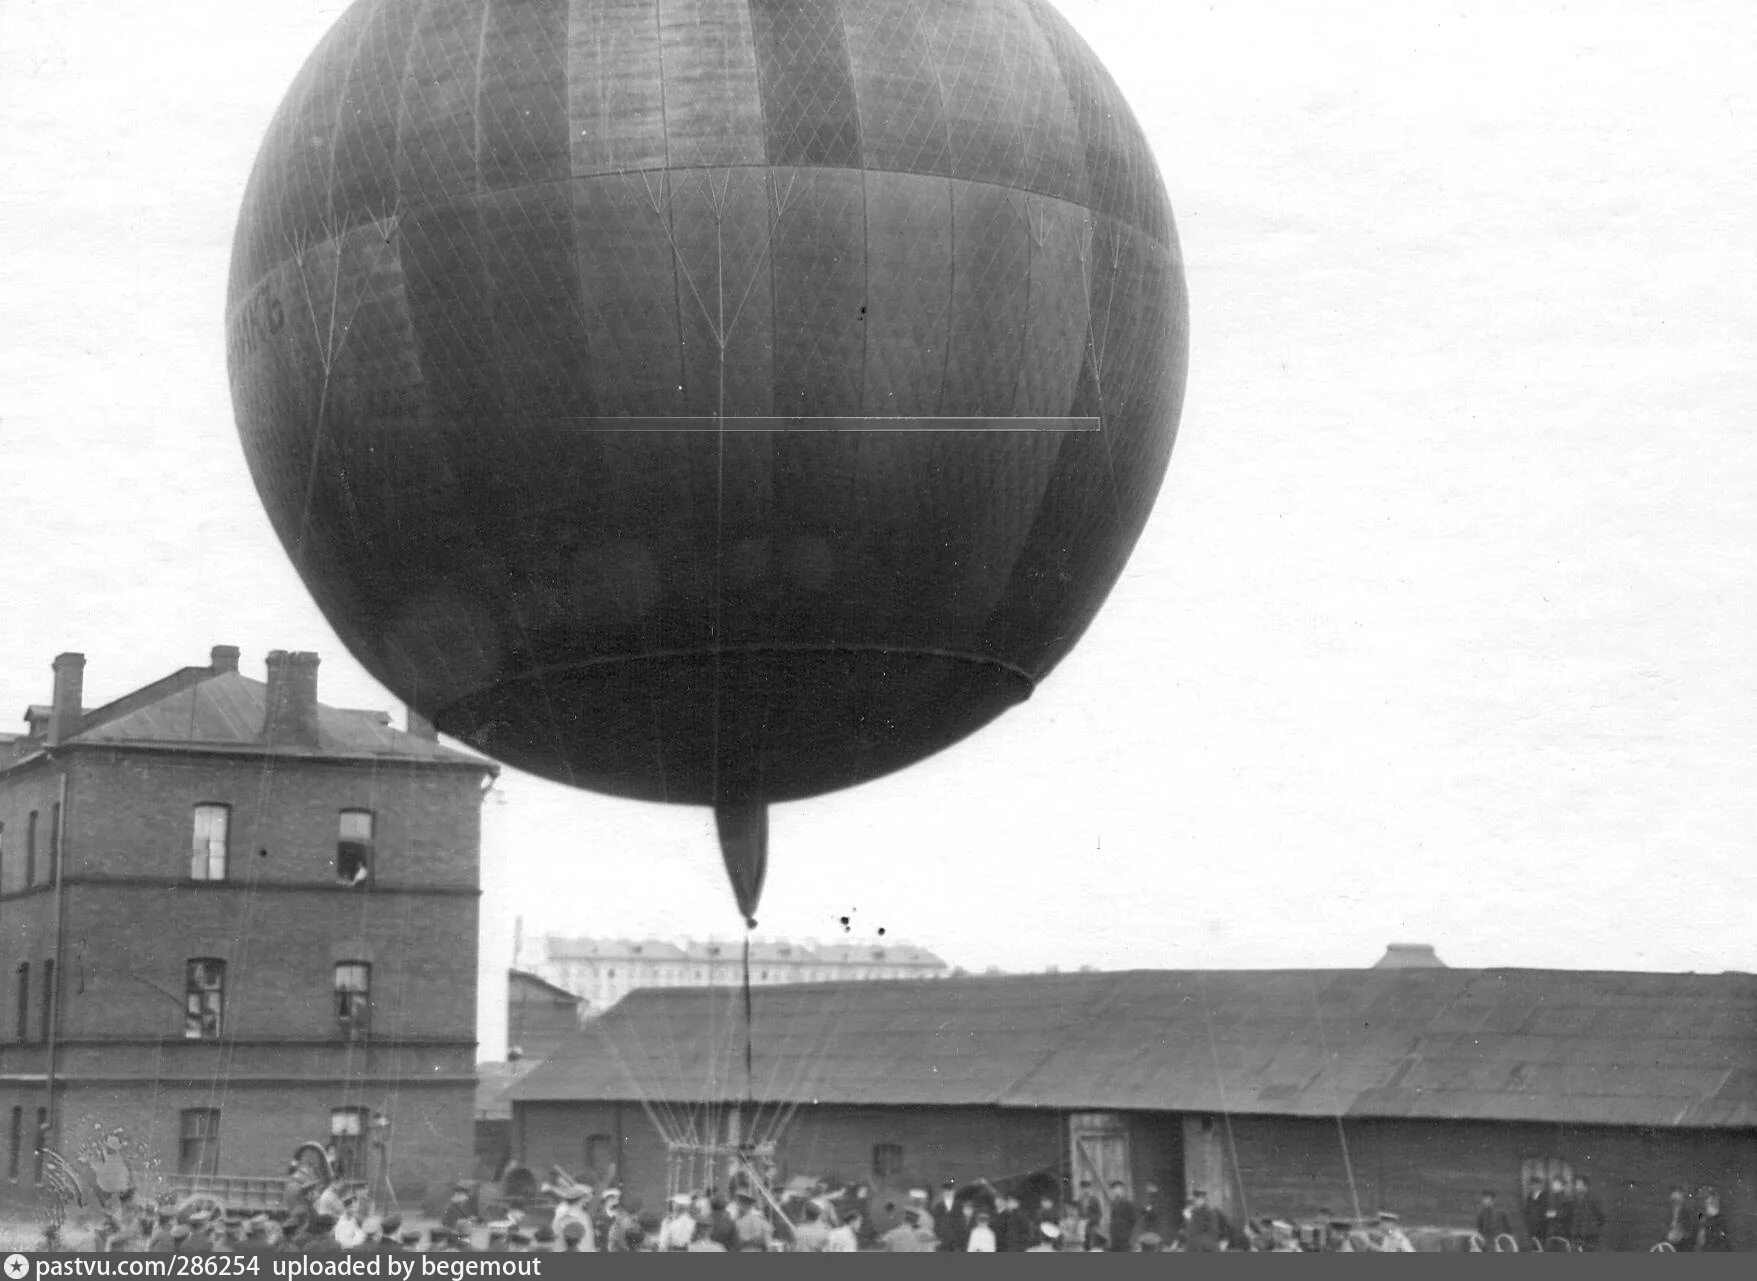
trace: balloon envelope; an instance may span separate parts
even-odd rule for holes
[[[247,189],[235,245],[227,317],[230,379],[244,449],[271,519],[320,608],[361,663],[440,728],[519,768],[622,796],[700,803],[807,797],[895,770],[962,738],[1029,694],[1091,622],[1148,516],[1171,450],[1186,375],[1186,298],[1172,215],[1150,150],[1119,92],[1072,29],[1040,0],[358,0],[312,55],[273,122]]]

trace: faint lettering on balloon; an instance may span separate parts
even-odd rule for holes
[[[234,318],[228,346],[228,358],[235,363],[253,359],[270,340],[278,336],[286,326],[285,310],[281,300],[266,289],[246,300]]]

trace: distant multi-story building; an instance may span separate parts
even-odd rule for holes
[[[280,1175],[299,1143],[333,1143],[353,1176],[394,1185],[405,1202],[471,1168],[480,808],[494,765],[442,746],[421,720],[399,731],[386,714],[320,705],[315,653],[270,653],[266,683],[239,674],[237,648],[220,646],[207,666],[189,667],[95,709],[83,706],[83,656],[57,657],[52,703],[28,709],[26,734],[0,736],[0,963],[12,970],[9,1017],[0,1017],[0,1155],[14,1196],[43,1181],[44,1149],[75,1158],[99,1136],[120,1132],[131,1155],[165,1175]]]
[[[580,996],[589,1015],[603,1012],[632,990],[650,987],[699,987],[742,983],[744,942],[719,940],[671,942],[654,939],[565,938],[550,936],[540,941],[541,956],[533,967],[548,980]],[[826,944],[783,940],[753,940],[751,946],[751,982],[760,985],[877,979],[936,978],[951,972],[946,962],[928,950],[908,944],[887,942]]]

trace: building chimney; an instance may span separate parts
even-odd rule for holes
[[[211,671],[215,674],[236,673],[239,667],[240,651],[237,646],[221,645],[212,647],[210,658]]]
[[[410,705],[407,710],[406,732],[412,736],[431,742],[437,742],[436,726]]]
[[[267,689],[265,719],[262,732],[262,741],[277,746],[300,746],[314,748],[319,746],[317,686],[318,654],[277,650],[267,655]]]
[[[1382,957],[1373,968],[1445,968],[1444,962],[1439,959],[1432,945],[1417,943],[1391,943]]]
[[[68,652],[58,655],[52,662],[54,677],[52,707],[47,729],[46,742],[48,746],[56,746],[77,732],[82,713],[84,654]]]

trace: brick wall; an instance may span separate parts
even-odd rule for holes
[[[4,824],[2,858],[0,862],[0,894],[17,892],[33,884],[47,884],[50,874],[51,828],[55,806],[61,798],[60,768],[46,759],[40,759],[0,777],[0,824]],[[29,815],[37,813],[35,870],[34,881],[27,882]]]
[[[231,805],[229,874],[260,883],[320,883],[334,880],[339,811],[349,807],[374,811],[375,877],[380,883],[477,887],[480,834],[480,776],[472,771],[395,763],[323,763],[280,757],[267,764],[247,758],[81,748],[75,758],[68,812],[69,874],[76,876],[189,876],[193,807],[207,802]]]
[[[178,887],[69,886],[65,891],[67,930],[62,1035],[70,1040],[119,1035],[181,1036],[187,959],[208,956],[226,961],[224,1033],[243,1037],[331,1037],[337,1034],[334,988],[336,962],[363,960],[371,965],[372,1031],[376,1038],[443,1037],[475,1042],[477,897],[320,888],[268,890],[191,884]]]
[[[218,1168],[223,1175],[272,1176],[282,1174],[298,1144],[327,1141],[332,1107],[367,1106],[392,1117],[388,1161],[391,1185],[401,1203],[418,1206],[457,1177],[467,1177],[471,1169],[473,1088],[470,1084],[420,1085],[357,1080],[350,1083],[313,1083],[269,1089],[242,1086],[141,1084],[129,1086],[70,1087],[59,1098],[61,1129],[55,1149],[71,1159],[113,1130],[121,1131],[146,1189],[151,1189],[151,1175],[178,1171],[181,1113],[188,1108],[220,1109]],[[0,1164],[0,1201],[25,1210],[41,1203],[41,1193],[33,1187],[29,1136],[41,1094],[19,1093],[0,1085],[0,1144],[6,1144],[12,1106],[24,1107],[25,1136],[18,1180],[4,1180],[6,1167]]]

